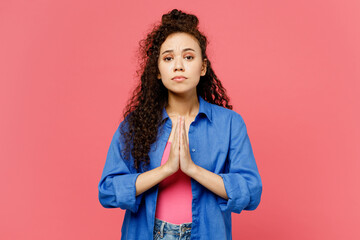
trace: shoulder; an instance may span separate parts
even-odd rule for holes
[[[234,110],[226,108],[225,107],[210,103],[209,103],[211,107],[212,111],[212,115],[213,121],[218,121],[230,123],[234,122],[239,123],[244,123],[244,119],[243,119],[242,115]]]
[[[130,118],[133,112],[130,112],[123,120],[122,119],[118,125],[117,130],[118,131],[120,132],[120,130],[124,131],[122,133],[125,131],[128,131],[130,123],[129,125],[129,121],[131,120]]]
[[[116,130],[113,136],[113,142],[115,142],[118,144],[124,143],[125,142],[124,135],[129,132],[129,118],[131,114],[131,113],[124,118],[126,119],[119,120]]]

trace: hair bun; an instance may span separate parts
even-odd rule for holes
[[[199,22],[198,18],[194,15],[185,13],[182,11],[177,9],[173,9],[173,10],[162,16],[162,24],[168,25],[179,24],[185,24],[190,27],[196,28],[197,27]]]

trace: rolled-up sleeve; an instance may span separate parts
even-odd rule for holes
[[[226,192],[228,196],[227,200],[217,195],[217,197],[220,208],[223,211],[230,211],[235,213],[239,213],[243,210],[253,210],[257,208],[261,200],[262,188],[262,183],[255,160],[249,137],[247,133],[247,129],[243,119],[239,114],[235,114],[231,121],[231,136],[228,156],[229,166],[229,172],[219,174],[223,179]]]
[[[113,136],[107,155],[105,164],[100,181],[98,185],[98,197],[102,206],[106,208],[114,208],[118,207],[125,210],[128,209],[135,213],[137,212],[143,196],[143,193],[137,196],[136,195],[136,187],[135,183],[137,178],[140,174],[130,170],[129,163],[126,163],[122,155],[121,150],[123,146],[123,142],[120,139],[120,131],[119,133],[120,124]]]

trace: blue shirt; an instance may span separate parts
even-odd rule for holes
[[[231,216],[232,212],[239,214],[242,210],[255,210],[260,202],[262,191],[262,183],[255,160],[245,123],[241,115],[234,111],[205,101],[202,97],[198,95],[199,105],[199,112],[190,126],[188,134],[191,158],[195,164],[219,175],[223,178],[225,189],[229,199],[225,199],[212,192],[191,177],[192,196],[192,219],[191,240],[215,240],[232,239]],[[125,122],[122,121],[114,134],[108,152],[102,175],[98,187],[100,204],[106,208],[119,208],[126,210],[121,231],[121,239],[148,240],[153,238],[153,232],[158,190],[158,184],[137,196],[135,184],[137,178],[142,171],[138,172],[129,162],[124,159],[121,153],[124,143],[120,136],[119,127]],[[172,123],[164,107],[162,118],[165,123],[158,129],[159,137],[157,141],[152,144],[149,152],[150,164],[149,170],[160,167],[162,156],[172,128]],[[130,153],[130,159],[133,159]]]

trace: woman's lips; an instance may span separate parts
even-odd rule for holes
[[[171,80],[173,80],[177,82],[181,82],[185,80],[187,78],[183,77],[176,77]]]

